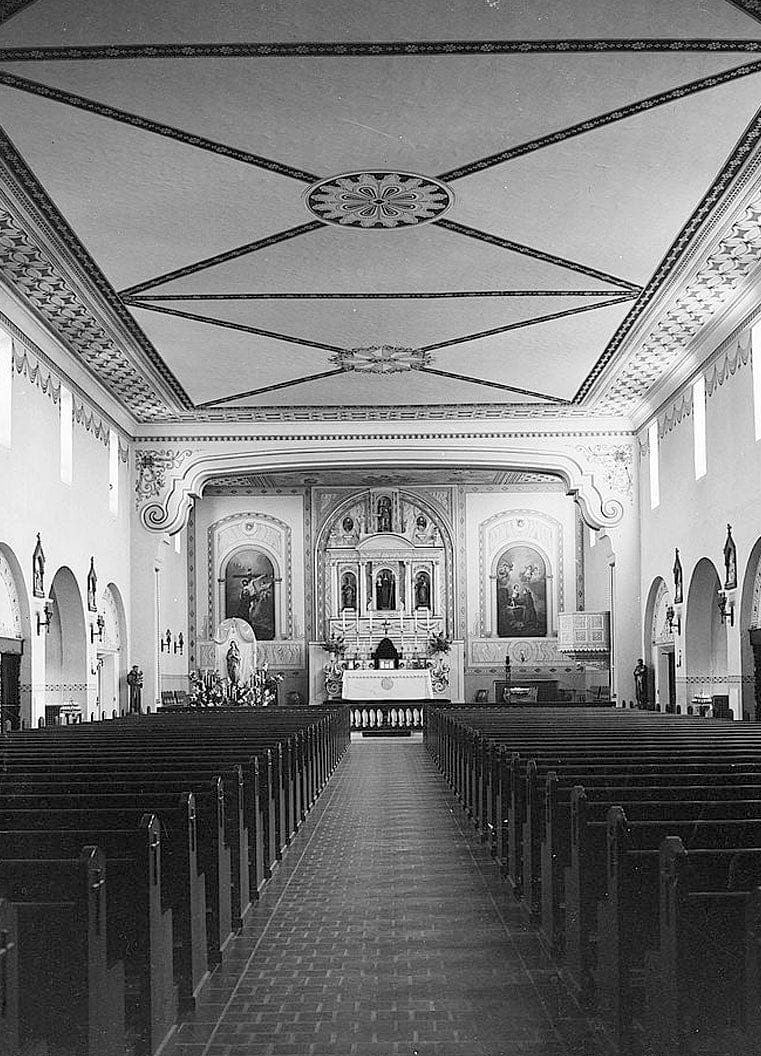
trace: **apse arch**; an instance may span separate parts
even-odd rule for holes
[[[722,622],[717,602],[717,596],[722,584],[717,569],[710,559],[703,557],[698,560],[691,575],[687,596],[685,619],[685,660],[688,691],[690,695],[709,697],[716,693],[724,694],[728,692],[728,659],[726,630]]]
[[[68,566],[60,566],[52,580],[49,592],[52,610],[45,640],[45,664],[46,676],[45,697],[46,707],[55,708],[63,704],[72,703],[81,707],[83,717],[87,717],[87,640],[85,612],[81,592],[75,575]]]
[[[22,723],[32,725],[30,607],[28,594],[21,566],[10,545],[0,542],[0,666],[7,668],[2,674],[5,691],[10,699],[3,699],[0,720],[5,724],[10,723],[11,728],[18,728]]]

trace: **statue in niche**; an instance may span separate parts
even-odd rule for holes
[[[497,629],[498,637],[544,637],[547,633],[546,608],[547,602],[546,566],[542,555],[532,547],[520,545],[511,547],[504,552],[497,564],[496,587]]]
[[[345,572],[342,577],[341,588],[341,609],[356,609],[357,605],[357,593],[356,578],[352,572]]]
[[[731,525],[727,523],[727,535],[724,547],[725,579],[724,586],[725,590],[736,589],[737,583],[736,545],[732,537],[732,532]]]
[[[674,604],[681,604],[683,601],[683,571],[678,548],[675,548],[675,560],[673,568],[674,586]]]
[[[426,609],[431,607],[430,586],[430,577],[428,573],[424,571],[419,571],[415,577],[414,596],[416,609],[422,608]]]
[[[33,595],[36,597],[45,597],[44,584],[45,556],[42,547],[40,533],[37,533],[37,540],[33,555]]]
[[[226,665],[227,675],[231,685],[236,686],[240,679],[241,657],[240,650],[234,638],[230,644],[226,657]]]
[[[392,512],[391,501],[388,496],[382,496],[377,503],[377,532],[391,532],[392,528]]]
[[[97,611],[97,577],[94,564],[94,557],[91,557],[90,567],[87,578],[87,606],[89,611]]]
[[[376,579],[376,608],[379,610],[394,610],[396,607],[396,601],[395,580],[392,572],[387,569],[383,569],[379,573]]]

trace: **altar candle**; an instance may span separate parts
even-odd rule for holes
[[[360,621],[359,610],[358,607],[355,611],[356,619],[356,629],[357,637],[359,637],[360,629]]]
[[[417,636],[418,626],[418,614],[417,609],[415,609],[413,614],[415,635],[416,634]]]
[[[342,617],[342,632],[345,636],[346,628],[346,611],[344,608],[341,615]]]
[[[430,633],[430,610],[426,610],[426,629],[427,633]]]
[[[403,639],[404,631],[404,606],[402,605],[400,612],[400,631]]]
[[[369,626],[369,630],[370,638],[372,638],[373,628],[373,621],[372,608],[368,609]]]

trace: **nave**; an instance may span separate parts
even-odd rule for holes
[[[354,739],[291,850],[266,888],[250,919],[233,942],[226,964],[215,973],[195,1012],[179,1029],[165,1056],[442,1056],[561,1056],[591,1052],[580,1021],[568,1017],[557,976],[522,908],[509,896],[493,859],[476,835],[421,742]]]

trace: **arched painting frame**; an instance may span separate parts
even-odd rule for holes
[[[508,547],[501,553],[497,562],[496,591],[497,636],[501,638],[542,637],[547,636],[547,568],[545,558],[536,548],[525,544],[516,544]]]
[[[276,574],[272,560],[259,548],[247,547],[236,550],[228,560],[225,568],[224,585],[225,619],[240,618],[251,626],[257,639],[261,641],[275,640],[276,629],[275,616],[275,584]]]

